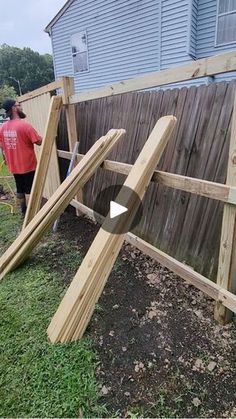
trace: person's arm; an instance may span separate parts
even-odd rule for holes
[[[42,141],[42,139],[41,135],[39,135],[37,131],[33,128],[33,126],[28,123],[27,125],[27,129],[28,137],[32,143],[37,145],[41,145]]]
[[[40,137],[36,143],[35,141],[35,144],[40,145],[42,144],[42,137]]]

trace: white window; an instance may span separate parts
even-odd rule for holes
[[[71,37],[71,41],[72,55],[74,71],[75,73],[80,72],[88,71],[88,57],[87,40],[87,36],[86,31],[84,31],[72,35]]]
[[[217,20],[216,41],[216,45],[227,44],[231,43],[236,42],[236,0],[218,0],[218,11]]]

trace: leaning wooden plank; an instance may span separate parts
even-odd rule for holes
[[[227,203],[224,207],[222,227],[219,260],[217,278],[217,284],[221,287],[234,293],[236,292],[236,207],[228,204]],[[232,186],[236,186],[236,94],[235,93],[234,102],[230,142],[227,175],[226,183]],[[224,325],[232,319],[232,311],[227,310],[223,304],[217,303],[215,310],[215,319]]]
[[[183,81],[196,79],[200,78],[233,71],[236,70],[236,51],[198,60],[187,64],[138,77],[132,79],[124,80],[114,84],[105,86],[95,90],[76,94],[70,97],[70,103],[77,103],[94,99],[121,94],[133,91],[141,90]]]
[[[156,164],[161,155],[163,150],[158,145],[158,140],[154,146],[153,138],[150,137],[135,164],[124,185],[129,188],[128,192],[123,187],[115,200],[129,209],[129,213],[124,215],[123,220],[118,217],[116,225],[114,229],[115,235],[103,230],[107,222],[111,222],[108,215],[90,250],[95,254],[95,244],[100,242],[105,243],[97,263],[98,263],[82,291],[82,298],[76,308],[76,311],[71,318],[70,325],[67,327],[68,331],[62,335],[62,343],[81,338],[92,314],[96,303],[105,285],[107,279],[124,240],[124,230],[128,230],[136,212],[138,203],[135,196],[130,191],[135,191],[140,198],[142,199],[155,167],[152,159],[156,156]],[[116,235],[119,228],[120,234]],[[153,154],[151,157],[151,150],[153,150]],[[145,165],[148,173],[145,172]],[[148,145],[150,145],[150,149],[148,151]]]
[[[77,338],[81,337],[86,327],[94,309],[95,304],[99,297],[100,293],[103,289],[110,272],[110,266],[113,266],[124,239],[122,235],[112,236],[115,237],[115,241],[112,241],[104,246],[99,258],[93,265],[93,269],[90,273],[89,283],[88,280],[86,286],[81,292],[81,299],[77,301],[77,302],[72,309],[69,316],[62,329],[59,336],[59,341],[66,342],[77,340]],[[107,240],[105,236],[103,240]]]
[[[159,263],[171,270],[183,279],[212,298],[232,311],[236,313],[236,296],[223,288],[222,288],[209,279],[198,273],[191,267],[185,264],[180,262],[164,252],[130,232],[128,232],[125,237],[126,242],[129,243]],[[94,221],[96,221],[100,218],[99,222],[102,224],[104,218],[102,215],[96,214],[96,219],[94,216],[94,211],[79,202],[72,200],[71,205],[78,209]]]
[[[124,235],[123,231],[128,230],[136,213],[139,203],[137,196],[142,199],[155,169],[176,122],[176,118],[172,116],[168,116],[160,119],[155,126],[151,134],[116,199],[117,203],[118,202],[129,209],[122,217],[118,217],[114,219],[113,232],[109,233],[106,229],[106,225],[110,223],[110,219],[109,214],[106,218],[87,254],[51,322],[48,329],[48,334],[51,341],[56,342],[60,341],[64,342],[69,341],[75,337],[80,337],[84,329],[89,321],[95,305],[114,263],[124,239]],[[96,289],[96,295],[92,292]],[[86,311],[85,316],[82,314]]]
[[[18,266],[29,254],[32,249],[33,249],[47,229],[64,210],[78,190],[81,187],[85,184],[109,153],[118,140],[124,135],[125,131],[121,129],[119,130],[110,130],[107,135],[99,139],[91,148],[85,156],[68,177],[67,177],[54,194],[46,203],[39,212],[35,215],[34,219],[30,222],[0,259],[0,280],[8,272]]]
[[[74,320],[73,327],[69,332],[69,334],[63,336],[63,342],[74,341],[80,339],[83,335],[87,327],[89,321],[94,311],[95,305],[99,298],[103,290],[110,272],[111,270],[110,266],[113,266],[121,248],[122,244],[124,240],[124,237],[120,236],[110,244],[113,249],[112,253],[108,250],[103,257],[104,263],[101,264],[101,269],[97,271],[93,280],[88,288],[86,293],[83,297],[83,299],[77,309],[76,315]]]
[[[51,100],[47,123],[46,125],[45,134],[42,142],[40,155],[36,170],[31,193],[23,225],[23,230],[27,225],[33,218],[38,211],[40,207],[44,187],[47,173],[51,156],[52,147],[55,142],[60,114],[62,100],[61,96],[53,96]]]
[[[228,185],[223,184],[205,180],[185,176],[156,170],[153,175],[151,181],[173,188],[214,199],[233,204],[236,205],[236,187],[232,187]],[[117,173],[128,175],[132,168],[131,164],[106,160],[102,163],[101,168],[108,170],[113,171]],[[70,159],[72,153],[67,151],[58,150],[58,156],[66,159]],[[83,154],[77,154],[78,162],[83,158]]]
[[[23,102],[23,109],[27,116],[27,120],[31,123],[41,136],[44,137],[45,133],[45,128],[47,124],[48,116],[51,103],[51,96],[49,92],[40,95],[28,100]],[[56,143],[53,143],[50,161],[45,184],[43,192],[43,198],[49,199],[61,183],[60,179],[59,170],[58,159],[56,151]],[[41,146],[36,145],[35,148],[36,155],[38,161],[40,156]]]

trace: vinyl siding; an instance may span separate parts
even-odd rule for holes
[[[159,52],[160,48],[159,23],[159,0],[95,0],[91,1],[85,0],[75,0],[59,19],[52,27],[52,43],[56,78],[65,75],[74,76],[76,91],[92,89],[110,83],[158,70],[160,61]],[[87,31],[89,61],[89,71],[82,73],[74,73],[73,69],[70,42],[70,38],[72,34],[83,30]]]
[[[231,50],[235,50],[236,46],[236,43],[228,45],[220,46],[215,46],[216,23],[217,19],[217,0],[198,0],[198,14],[197,37],[197,59],[220,54]],[[229,81],[236,77],[236,72],[223,75],[215,76],[214,79],[216,81],[220,81],[225,80]]]
[[[216,49],[214,45],[215,41],[216,18],[217,8],[217,0],[198,0],[199,4],[198,5],[198,15],[197,38],[197,58],[201,58],[217,54]]]
[[[194,1],[194,9],[195,15],[193,20],[192,15],[192,9],[193,5],[191,0],[177,0],[173,1],[169,0],[162,0],[161,5],[161,54],[160,52],[161,60],[161,69],[165,69],[171,67],[177,67],[193,60],[192,55],[190,55],[190,44],[192,49],[196,49],[197,17],[197,0]],[[176,88],[176,87],[180,88],[184,86],[189,86],[207,83],[208,79],[204,78],[197,80],[172,84],[162,87],[162,89]]]
[[[190,60],[189,54],[187,52],[187,44],[188,24],[189,10],[190,4],[188,0],[162,0],[161,5],[161,54],[160,68],[163,69],[186,62]]]

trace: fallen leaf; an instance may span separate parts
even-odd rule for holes
[[[204,369],[204,364],[202,360],[200,359],[196,359],[195,363],[192,369],[195,370],[195,371],[200,369]]]
[[[195,398],[192,400],[192,404],[196,407],[199,407],[197,406],[201,405],[201,400],[200,402],[199,398],[195,397],[197,398]]]
[[[217,364],[215,363],[217,362],[211,361],[208,365],[207,367],[209,371],[213,371]]]
[[[109,391],[111,388],[112,387],[106,387],[104,384],[101,389],[101,393],[104,395],[107,395]]]
[[[157,311],[151,310],[148,314],[148,318],[151,319],[156,316],[157,316]]]

